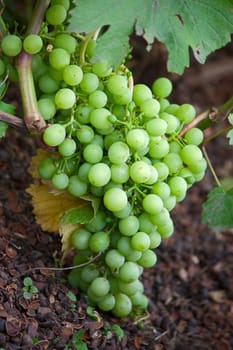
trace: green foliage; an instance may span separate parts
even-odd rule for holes
[[[232,126],[232,128],[228,131],[227,135],[226,135],[229,140],[229,144],[232,145],[233,145],[233,117],[233,113],[230,113],[228,117],[228,120],[229,122]]]
[[[233,189],[228,190],[224,191],[222,187],[215,187],[208,195],[208,199],[203,205],[202,221],[205,223],[208,223],[209,227],[217,229],[224,229],[233,227]]]
[[[24,277],[23,283],[24,287],[23,288],[23,294],[24,298],[28,300],[32,298],[33,294],[37,294],[38,292],[38,291],[37,287],[33,285],[33,282],[31,278],[30,277],[26,277],[25,279]]]
[[[87,205],[80,208],[74,208],[67,211],[65,213],[62,220],[64,222],[74,224],[85,224],[90,222],[90,221],[94,216],[94,211],[91,205],[87,204]]]
[[[66,345],[65,350],[72,349],[70,348],[77,350],[88,350],[88,349],[87,345],[83,342],[82,338],[84,334],[84,332],[83,330],[79,330],[77,333],[73,334],[72,338],[68,344]]]
[[[175,72],[181,74],[185,67],[189,67],[189,47],[191,47],[197,60],[201,63],[204,63],[206,58],[210,53],[223,46],[230,41],[230,35],[233,31],[232,15],[233,13],[233,4],[231,0],[204,0],[200,1],[192,0],[187,1],[181,0],[174,1],[172,0],[146,0],[130,0],[126,1],[122,0],[115,1],[101,0],[94,2],[91,0],[79,0],[76,7],[71,12],[71,16],[68,30],[79,32],[90,32],[104,26],[109,26],[108,30],[101,36],[98,42],[93,59],[95,61],[107,59],[115,67],[122,63],[129,51],[128,37],[132,32],[135,26],[137,34],[143,36],[147,41],[149,45],[156,39],[165,44],[169,54],[168,63],[168,71]]]
[[[0,138],[5,136],[8,126],[8,124],[6,122],[0,121]]]

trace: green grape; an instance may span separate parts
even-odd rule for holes
[[[118,142],[115,142],[109,147],[108,152],[108,157],[110,161],[111,162],[117,165],[125,163],[128,159],[130,155],[130,151],[128,145],[125,143],[121,141],[116,141]]]
[[[161,162],[155,162],[153,165],[153,167],[157,170],[158,176],[158,181],[162,181],[166,179],[167,178],[169,174],[169,170],[167,165],[165,163]]]
[[[99,231],[91,235],[90,239],[89,240],[89,248],[95,253],[103,252],[104,251],[108,248],[110,241],[109,235],[108,233],[103,231]]]
[[[121,105],[125,105],[129,104],[132,100],[132,92],[130,88],[127,88],[121,95],[119,94],[114,94],[113,97],[116,104]]]
[[[119,279],[118,284],[120,292],[121,292],[129,296],[130,296],[136,293],[137,292],[143,292],[144,290],[144,288],[142,282],[139,280],[137,279],[132,282],[128,283],[127,283],[120,280]]]
[[[150,249],[154,249],[158,247],[161,243],[161,238],[160,234],[156,231],[153,231],[153,232],[149,234],[150,241],[150,245],[149,247]]]
[[[82,143],[87,144],[85,143],[89,143],[93,140],[95,133],[94,135],[94,131],[90,126],[86,125],[79,126],[81,127],[77,129],[76,134],[77,139]]]
[[[52,78],[52,77],[47,74],[45,74],[41,76],[38,81],[38,85],[41,91],[42,92],[46,94],[52,94],[56,92],[59,89],[59,85],[57,81]]]
[[[114,249],[110,249],[106,254],[105,257],[105,261],[107,265],[113,271],[118,271],[119,268],[123,265],[125,261],[125,257],[121,254],[120,253],[118,250]]]
[[[192,144],[197,146],[201,144],[202,143],[204,138],[204,134],[202,130],[197,128],[193,127],[186,132],[184,136],[185,141],[189,144]]]
[[[168,153],[164,158],[163,160],[166,165],[168,166],[169,172],[170,175],[174,175],[178,173],[182,168],[183,166],[183,162],[179,154],[175,153]]]
[[[179,176],[174,176],[169,179],[168,184],[171,190],[171,194],[179,198],[180,196],[184,197],[186,193],[187,189],[187,183],[183,177]]]
[[[125,183],[128,181],[129,177],[129,168],[127,164],[125,163],[121,163],[123,164],[113,164],[110,169],[111,171],[111,178],[113,182],[118,183]]]
[[[163,239],[170,237],[173,233],[174,229],[174,226],[172,220],[170,220],[164,225],[162,225],[158,227],[158,231],[161,236],[162,240]]]
[[[90,169],[88,175],[88,179],[91,184],[95,186],[100,187],[104,186],[110,181],[111,177],[111,171],[108,165],[104,163],[96,163],[98,164],[94,164]]]
[[[72,175],[69,180],[68,191],[70,194],[76,197],[79,197],[83,195],[87,192],[87,183],[80,180],[78,176],[76,175]]]
[[[145,212],[144,212],[139,216],[138,221],[139,219],[139,230],[145,232],[149,234],[153,233],[155,231],[155,227],[151,220],[151,218],[149,214]]]
[[[167,106],[165,110],[165,112],[169,113],[170,114],[175,115],[175,112],[178,110],[179,106],[178,104],[171,104]]]
[[[110,77],[107,82],[107,87],[109,91],[113,94],[118,95],[123,95],[124,93],[127,89],[128,82],[126,76],[116,74]]]
[[[64,173],[56,173],[52,176],[51,181],[52,183],[55,188],[59,190],[63,190],[68,187],[69,181],[69,177]]]
[[[141,252],[137,250],[134,250],[131,245],[131,237],[122,236],[122,237],[118,239],[117,246],[117,250],[123,255],[124,255],[127,261],[136,262],[141,256]]]
[[[149,165],[151,173],[150,178],[144,183],[150,185],[151,185],[155,183],[157,181],[158,177],[158,173],[156,169],[150,164]]]
[[[159,100],[158,100],[160,104],[160,112],[164,112],[170,105],[169,99],[168,101],[166,98],[159,98]]]
[[[129,146],[138,151],[145,149],[148,146],[149,142],[149,137],[147,133],[144,129],[132,129],[127,133],[126,137],[126,141]]]
[[[150,99],[144,100],[140,105],[140,109],[143,114],[144,112],[144,116],[150,118],[157,117],[160,110],[160,104],[156,99],[152,98]]]
[[[114,308],[115,304],[115,299],[114,295],[113,295],[110,293],[102,297],[101,300],[97,302],[98,307],[103,311],[107,312],[108,311],[112,310]]]
[[[145,250],[147,251],[143,251],[142,254],[141,258],[137,261],[138,264],[144,268],[149,268],[155,265],[157,261],[157,255],[151,250]]]
[[[72,64],[74,65],[69,65],[64,68],[63,73],[63,78],[65,82],[66,83],[71,86],[74,86],[79,85],[83,78],[83,72],[81,68],[77,65]]]
[[[98,163],[102,160],[103,156],[103,150],[101,147],[101,146],[94,144],[89,144],[84,148],[83,153],[83,157],[85,161],[90,163],[93,164]]]
[[[98,89],[99,84],[99,80],[97,76],[93,73],[84,73],[83,78],[80,84],[82,91],[88,94],[89,94],[93,92]]]
[[[138,231],[139,227],[139,221],[137,217],[133,215],[131,215],[126,218],[122,219],[119,220],[119,222],[118,227],[120,232],[124,235],[127,236],[131,236],[135,234]]]
[[[199,160],[194,163],[189,164],[188,167],[194,175],[198,173],[201,173],[205,171],[207,167],[207,162],[205,158],[203,158]]]
[[[148,213],[153,215],[158,213],[162,210],[163,206],[163,202],[161,198],[157,195],[153,193],[150,193],[145,196],[142,201],[142,205],[145,211]]]
[[[189,188],[189,185],[192,185],[195,181],[195,176],[190,169],[185,167],[186,168],[182,168],[178,175],[185,179],[186,183],[187,182]]]
[[[93,144],[99,145],[102,149],[104,147],[104,143],[103,138],[101,135],[95,134],[91,142]]]
[[[86,124],[89,123],[89,116],[90,112],[94,109],[90,106],[86,106],[81,104],[77,106],[75,113],[75,118],[78,122],[82,124]]]
[[[176,203],[176,196],[172,195],[163,200],[164,208],[165,208],[170,211],[175,207]]]
[[[184,163],[189,166],[194,164],[201,160],[203,158],[201,150],[195,145],[187,145],[183,147],[180,152],[180,155]]]
[[[96,108],[100,108],[104,107],[107,103],[107,96],[103,91],[97,90],[96,90],[89,95],[88,102],[92,107]]]
[[[65,50],[61,48],[56,48],[52,50],[49,55],[49,63],[53,68],[58,70],[62,70],[67,66],[70,64],[70,54]]]
[[[71,286],[71,287],[75,288],[79,287],[80,283],[80,270],[78,269],[74,269],[70,271],[68,275],[68,281]]]
[[[124,141],[124,136],[121,130],[117,130],[115,131],[114,132],[114,133],[109,134],[104,137],[104,145],[105,149],[107,149],[108,150],[110,146],[114,143],[118,141]]]
[[[129,261],[127,261],[120,267],[118,277],[119,275],[120,280],[121,280],[128,283],[132,282],[138,279],[139,277],[139,269],[137,263]]]
[[[59,143],[58,149],[59,153],[64,157],[68,157],[74,154],[76,150],[76,143],[73,139],[69,138],[66,138],[60,145]]]
[[[151,142],[150,145],[149,150],[149,154],[152,158],[156,159],[160,159],[167,155],[169,151],[169,144],[167,140],[163,138],[162,139],[156,142]]]
[[[140,292],[136,292],[135,294],[131,296],[131,300],[132,304],[134,307],[134,308],[139,309],[146,309],[148,307],[148,303],[149,303],[148,299],[145,295]]]
[[[176,117],[179,118],[180,121],[186,124],[191,122],[195,117],[196,113],[195,108],[190,104],[184,104],[180,106],[179,107],[175,113]]]
[[[175,133],[178,128],[179,128],[180,124],[179,120],[174,116],[166,112],[162,112],[161,114],[160,112],[160,118],[165,121],[166,121],[167,125],[166,133],[169,134]]]
[[[90,191],[93,196],[99,197],[103,197],[104,192],[104,188],[99,186],[98,187],[90,184]]]
[[[56,106],[60,109],[69,109],[73,107],[76,101],[76,97],[74,91],[68,88],[63,88],[58,90],[55,96],[55,102]]]
[[[107,209],[114,212],[121,210],[127,205],[128,201],[127,195],[126,192],[119,188],[110,188],[105,192],[103,200],[104,200],[104,204]]]
[[[148,234],[144,232],[140,231],[137,232],[137,233],[132,236],[131,240],[131,244],[132,248],[141,252],[147,250],[150,246],[150,239]]]
[[[66,9],[63,6],[59,4],[57,5],[53,5],[48,9],[47,10],[45,14],[47,22],[52,25],[59,25],[63,23],[65,21],[67,13]]]
[[[112,311],[113,314],[118,317],[125,317],[129,315],[132,310],[132,304],[130,299],[126,294],[122,293],[117,293],[115,296],[115,305]]]
[[[137,106],[140,106],[143,101],[147,100],[152,98],[152,93],[149,87],[144,84],[135,84],[133,88],[133,100]]]
[[[54,163],[54,160],[50,158],[45,158],[41,160],[38,165],[38,173],[41,178],[44,179],[48,180],[51,179],[54,174],[56,170],[56,167]]]
[[[86,229],[87,229],[91,232],[93,232],[100,231],[104,229],[106,225],[107,219],[106,215],[104,211],[99,210],[94,217],[89,223],[85,225]]]
[[[38,108],[40,113],[44,120],[49,120],[54,117],[54,116],[56,113],[56,107],[54,102],[49,98],[43,98],[38,101]]]
[[[2,50],[5,55],[13,57],[18,55],[21,52],[22,48],[22,42],[20,38],[17,35],[11,34],[4,36],[1,41],[1,46]]]
[[[81,164],[78,169],[78,173],[77,174],[80,180],[84,182],[88,182],[88,175],[89,171],[92,166],[92,164],[85,162]]]
[[[128,217],[131,212],[132,209],[130,203],[126,203],[128,204],[121,210],[115,211],[113,212],[114,216],[115,216],[121,219]]]
[[[169,152],[172,153],[178,153],[176,154],[180,153],[180,151],[182,147],[177,141],[178,140],[173,140],[175,141],[171,141],[169,145]]]
[[[43,42],[40,36],[35,34],[31,34],[27,36],[26,36],[24,40],[23,41],[23,48],[28,54],[32,54],[33,55],[37,53],[41,50],[43,46]]]
[[[91,235],[91,233],[87,230],[83,228],[77,228],[77,229],[73,231],[70,240],[72,246],[79,250],[81,250],[88,249],[89,245],[88,244],[89,239]]]
[[[65,50],[70,54],[72,54],[74,53],[76,49],[77,43],[76,39],[69,34],[63,33],[62,34],[58,34],[55,38],[54,45],[55,48],[61,48]]]
[[[95,63],[94,63],[92,67],[92,69],[93,73],[97,75],[97,76],[102,78],[110,75],[112,71],[112,68],[109,67],[108,61],[99,61]]]
[[[70,6],[70,0],[52,0],[51,2],[51,6],[58,5],[62,5],[66,10],[67,12]]]
[[[167,123],[165,120],[158,118],[154,118],[146,122],[145,126],[146,128],[146,130],[150,136],[161,136],[165,134],[167,129]]]
[[[169,185],[166,182],[162,181],[158,181],[160,182],[156,182],[152,187],[151,191],[152,193],[157,195],[163,200],[169,197],[171,193]]]
[[[62,125],[58,124],[52,124],[46,128],[43,134],[43,140],[47,145],[52,147],[57,146],[63,142],[65,138],[66,134],[66,130]]]
[[[145,183],[150,179],[151,173],[150,165],[143,161],[135,161],[130,167],[130,176],[132,180],[136,183]]]
[[[97,44],[95,40],[94,39],[90,39],[88,42],[86,49],[86,54],[89,59],[93,57],[94,53],[94,50]],[[94,74],[98,75],[97,73]]]
[[[169,211],[165,208],[162,208],[162,209],[159,213],[151,215],[150,217],[151,221],[154,225],[159,226],[166,224],[170,219],[170,215]]]
[[[81,271],[81,276],[80,276],[83,281],[89,284],[99,276],[99,271],[97,265],[93,263],[92,263],[83,267]]]
[[[112,127],[112,125],[109,119],[110,114],[111,114],[109,110],[105,108],[96,108],[98,109],[93,109],[90,113],[89,118],[90,116],[90,122],[92,125],[93,126],[98,129],[107,129]]]
[[[168,78],[162,77],[155,80],[152,85],[152,89],[153,93],[156,97],[163,98],[169,96],[172,90],[172,85],[171,81]]]

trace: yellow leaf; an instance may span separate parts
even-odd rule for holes
[[[67,191],[63,191],[53,190],[50,185],[48,181],[44,181],[40,180],[37,171],[38,162],[49,154],[47,151],[42,150],[38,150],[37,155],[32,158],[31,164],[29,170],[32,175],[34,179],[34,183],[29,186],[26,191],[32,196],[33,213],[35,213],[36,221],[42,228],[45,231],[56,233],[59,233],[60,225],[60,220],[66,211],[73,208],[81,207],[86,204],[85,200],[71,196]]]
[[[62,260],[63,260],[72,247],[70,243],[70,237],[73,231],[77,228],[81,226],[80,224],[73,224],[62,222],[64,223],[61,223],[59,228],[59,232],[62,238],[61,240],[62,242],[62,249],[63,255]]]

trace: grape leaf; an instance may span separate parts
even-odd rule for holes
[[[218,229],[231,228],[233,227],[233,188],[225,192],[222,187],[215,187],[209,194],[207,200],[203,205],[202,222],[208,223],[209,227]]]
[[[233,129],[232,129],[227,133],[226,137],[229,138],[229,144],[232,145],[233,145]]]
[[[231,125],[233,125],[233,113],[230,113],[228,116],[228,120]]]
[[[6,122],[0,121],[0,138],[5,136],[7,128],[8,128],[8,124]]]
[[[103,59],[107,60],[115,67],[119,66],[124,60],[129,51],[129,36],[135,27],[137,35],[142,35],[150,45],[156,39],[165,44],[169,54],[168,61],[168,71],[175,72],[181,74],[185,67],[189,67],[189,49],[191,46],[195,57],[200,63],[204,63],[208,54],[223,46],[231,40],[230,35],[233,31],[233,2],[230,0],[175,0],[126,0],[111,1],[107,0],[99,0],[95,2],[91,0],[78,0],[77,5],[71,12],[70,21],[68,25],[68,30],[78,32],[90,32],[104,26],[109,28],[99,37],[98,44],[95,50],[93,61]]]
[[[89,222],[94,216],[94,211],[93,207],[89,204],[76,208],[73,208],[65,212],[63,216],[62,221],[63,222],[74,224],[80,223],[78,224],[84,224],[89,223]]]

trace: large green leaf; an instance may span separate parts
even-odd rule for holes
[[[185,67],[189,66],[189,48],[191,47],[197,60],[203,64],[208,54],[223,46],[230,41],[230,35],[233,31],[233,0],[227,0],[126,0],[100,0],[96,1],[88,0],[76,0],[77,6],[72,10],[70,22],[68,26],[68,30],[79,32],[89,32],[103,26],[109,26],[108,30],[99,38],[98,43],[93,59],[95,61],[99,59],[106,59],[116,67],[121,64],[129,51],[128,37],[135,27],[137,34],[142,35],[150,45],[156,39],[164,43],[167,48],[169,56],[168,61],[168,70],[174,72],[181,74]]]
[[[233,188],[225,192],[222,187],[216,187],[209,193],[207,201],[203,205],[202,221],[208,223],[210,227],[218,229],[227,228],[233,228]]]

